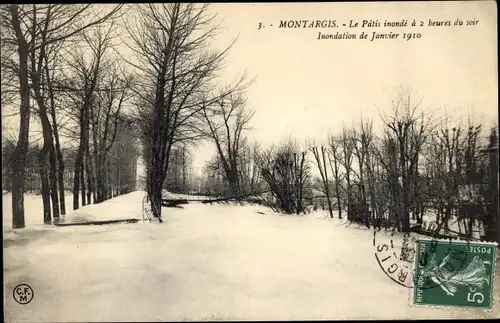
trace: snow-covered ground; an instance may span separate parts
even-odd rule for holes
[[[496,306],[491,312],[454,309],[416,308],[409,305],[409,289],[394,283],[380,269],[374,256],[372,231],[355,225],[347,227],[338,220],[329,220],[322,212],[304,216],[281,216],[262,206],[247,206],[192,203],[179,208],[163,208],[166,223],[142,223],[99,226],[43,227],[40,196],[26,196],[27,229],[11,230],[10,194],[3,194],[5,320],[9,322],[219,320],[403,319],[438,318],[500,318],[500,307]],[[142,200],[145,192],[133,192],[96,205],[87,206],[67,215],[99,219],[142,218]],[[28,305],[17,304],[12,297],[13,288],[21,283],[30,285],[36,295]],[[495,279],[495,294],[500,295],[500,282]],[[69,196],[67,204],[70,211],[72,202]]]

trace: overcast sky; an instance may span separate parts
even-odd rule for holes
[[[248,106],[256,112],[252,124],[254,128],[249,137],[266,145],[279,141],[291,135],[297,138],[324,137],[330,131],[339,131],[342,123],[351,124],[362,116],[378,118],[378,110],[388,110],[398,95],[398,88],[411,89],[416,101],[421,100],[423,109],[453,112],[458,117],[472,113],[490,122],[498,120],[497,73],[497,3],[490,1],[468,2],[393,2],[357,3],[212,4],[211,8],[223,22],[224,30],[214,42],[214,46],[222,48],[238,37],[237,41],[228,56],[229,65],[224,75],[234,79],[246,71],[250,77],[257,77],[248,91]],[[338,24],[349,24],[349,20],[360,21],[364,19],[384,21],[423,20],[426,26],[413,28],[349,28],[341,26],[335,29],[305,28],[278,28],[281,20],[336,20]],[[368,40],[317,40],[319,31],[326,33],[344,32],[357,33],[364,31],[370,35]],[[401,33],[406,32],[422,33],[419,39],[403,40],[400,35],[398,39],[370,41],[372,31]],[[213,152],[209,144],[198,147],[195,168],[200,168]],[[463,27],[427,27],[428,20],[454,22],[458,17],[464,21]],[[480,21],[474,26],[465,26],[466,22],[474,19]],[[258,31],[259,21],[265,26]]]
[[[459,117],[466,117],[470,112],[488,122],[498,120],[496,6],[495,2],[475,2],[328,3],[250,4],[213,4],[212,8],[221,18],[226,29],[214,45],[223,47],[238,35],[238,39],[229,56],[230,64],[227,70],[228,77],[235,77],[246,70],[250,76],[256,76],[256,81],[248,91],[248,105],[257,112],[252,122],[254,129],[249,137],[266,144],[277,141],[292,135],[298,138],[313,137],[322,138],[329,131],[339,131],[343,122],[349,124],[362,116],[378,118],[378,110],[388,110],[401,89],[411,89],[416,101],[421,99],[423,110],[445,110]],[[449,20],[453,23],[458,18],[465,20],[480,20],[475,26],[449,27],[385,28],[363,28],[371,37],[372,31],[421,32],[421,39],[361,40],[317,40],[318,31],[325,33],[346,32],[354,33],[363,30],[343,27],[332,29],[278,28],[281,20],[334,20],[348,24],[350,20],[402,21],[407,20],[442,21]],[[200,154],[198,164],[202,164],[204,156]],[[266,26],[258,31],[258,22]]]

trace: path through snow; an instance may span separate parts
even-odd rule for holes
[[[27,228],[15,231],[4,229],[4,272],[5,317],[7,322],[221,320],[398,319],[500,317],[498,305],[490,312],[409,307],[409,290],[394,283],[381,271],[374,258],[371,231],[354,227],[346,228],[336,221],[320,220],[321,216],[281,216],[259,206],[208,205],[193,203],[180,208],[164,208],[166,223],[144,223],[98,226],[47,228],[38,225],[37,218],[41,219],[41,209],[31,206]],[[103,203],[84,207],[80,211],[96,218],[141,217],[142,192],[134,192]],[[19,305],[12,298],[12,288],[21,283],[29,284],[35,292],[35,298],[28,305]],[[4,218],[4,228],[11,228],[10,223]],[[497,294],[500,289],[498,278],[495,282]]]

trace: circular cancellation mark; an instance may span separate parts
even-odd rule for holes
[[[14,288],[13,293],[13,297],[16,302],[22,305],[25,305],[31,302],[34,296],[34,292],[32,288],[29,285],[25,284],[19,284]]]
[[[397,246],[394,238],[394,231],[389,239],[383,234],[377,235],[377,230],[374,230],[373,245],[375,249],[375,257],[379,266],[382,270],[391,280],[400,285],[409,288],[413,288],[419,280],[419,270],[414,271],[413,269],[421,269],[431,265],[438,259],[446,258],[446,265],[450,268],[449,273],[453,276],[462,270],[466,263],[467,256],[470,242],[470,237],[467,241],[467,247],[459,247],[454,245],[451,238],[448,243],[445,241],[436,239],[437,234],[433,235],[430,240],[420,241],[416,236],[410,237],[409,233],[403,234],[403,241],[401,247]],[[425,279],[425,285],[419,284],[419,289],[431,289],[439,287],[440,284]],[[425,243],[425,247],[420,245]]]

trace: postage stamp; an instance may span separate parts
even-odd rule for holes
[[[406,288],[413,288],[417,280],[417,275],[414,269],[415,267],[416,256],[418,248],[417,243],[419,239],[418,237],[409,233],[403,233],[402,242],[398,244],[398,240],[396,236],[381,235],[374,232],[373,244],[375,248],[375,257],[381,270],[394,282]],[[446,245],[449,250],[453,251],[458,259],[454,259],[453,273],[460,271],[464,268],[469,248],[465,248],[465,254],[461,254],[462,246],[458,251],[452,243],[453,240],[441,240],[441,246]],[[425,252],[427,252],[425,259],[429,259],[436,250],[436,244],[438,240],[432,238],[431,248]],[[421,288],[430,289],[438,287],[436,284],[428,284]],[[471,241],[463,241],[467,245]]]
[[[414,283],[411,291],[413,305],[480,308],[489,309],[494,306],[493,291],[494,270],[496,259],[496,243],[452,240],[419,239],[416,243],[416,251],[414,261]]]

